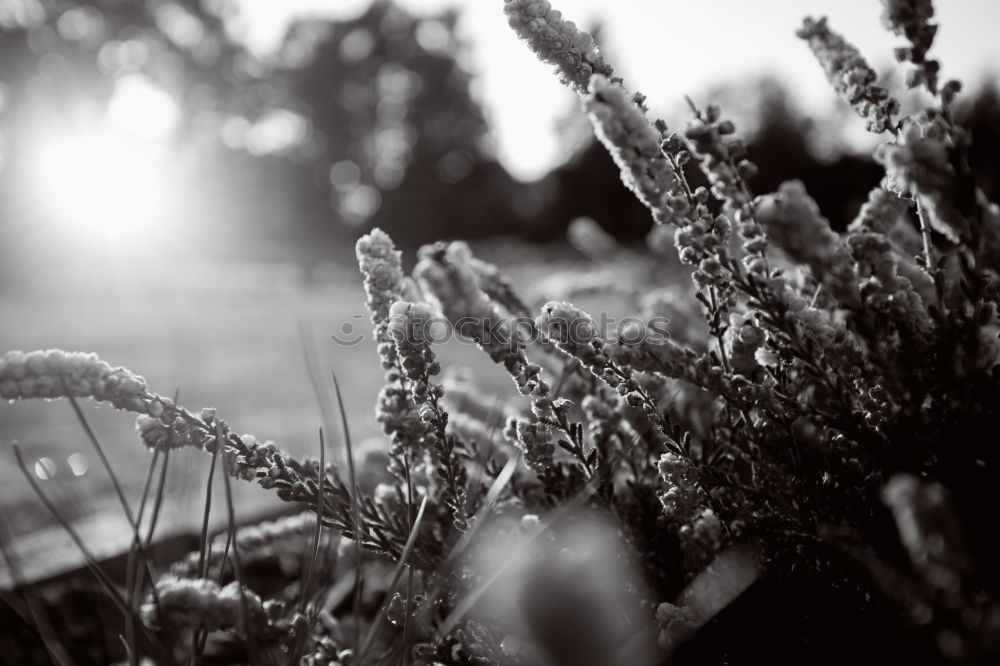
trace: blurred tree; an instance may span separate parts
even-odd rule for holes
[[[342,220],[362,231],[375,224],[389,230],[398,243],[413,244],[450,236],[482,237],[510,231],[511,195],[516,185],[496,161],[484,115],[470,92],[471,76],[459,63],[464,51],[455,31],[458,15],[452,11],[419,19],[388,1],[378,0],[357,18],[341,22],[301,19],[290,25],[281,47],[273,79],[279,81],[291,107],[308,117],[314,133],[310,140],[315,151],[316,178]]]
[[[168,236],[197,234],[199,252],[207,255],[315,260],[352,255],[352,238],[376,224],[386,227],[403,246],[449,236],[481,237],[509,231],[518,186],[494,158],[484,117],[470,90],[470,76],[460,65],[462,46],[455,35],[456,13],[417,18],[386,0],[378,0],[358,16],[347,20],[300,19],[290,25],[275,57],[256,57],[233,35],[237,4],[227,0],[125,2],[118,0],[23,0],[0,5],[0,138],[0,227],[8,241],[36,246],[27,255],[50,252],[59,234],[39,234],[32,221],[40,218],[38,191],[27,180],[42,135],[115,115],[115,96],[123,85],[138,82],[161,97],[177,116],[169,123],[171,229],[161,229]],[[156,120],[134,105],[117,114],[132,129]]]

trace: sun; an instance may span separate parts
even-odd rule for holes
[[[162,209],[165,197],[162,167],[149,150],[112,132],[90,131],[53,138],[39,149],[36,183],[45,208],[57,223],[108,241],[122,240],[140,234],[156,223],[158,214]]]
[[[146,236],[156,225],[164,223],[170,190],[169,144],[167,140],[173,119],[164,99],[139,82],[126,80],[117,85],[104,116],[88,123],[46,132],[39,137],[36,147],[32,178],[34,193],[50,221],[66,230],[111,247],[130,245]]]

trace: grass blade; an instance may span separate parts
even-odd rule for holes
[[[152,510],[152,514],[146,537],[145,543],[147,551],[149,550],[155,531],[157,525],[164,496],[170,459],[170,449],[164,451],[163,460],[160,471],[160,475],[157,484],[157,489]]]
[[[300,319],[299,326],[300,345],[302,349],[307,371],[313,391],[317,401],[324,429],[328,433],[334,433],[336,420],[332,410],[333,398],[325,380],[324,365],[315,332],[308,322]]]
[[[220,448],[224,445],[219,440],[212,454],[212,458],[206,484],[205,501],[200,542],[199,561],[198,569],[202,578],[207,577],[207,553],[209,546],[208,534],[213,490],[213,483],[214,475]]]
[[[351,507],[354,526],[355,545],[357,560],[354,595],[354,612],[356,616],[360,609],[361,595],[363,555],[362,540],[362,526],[359,505],[359,489],[357,484],[355,463],[350,432],[342,399],[342,395],[336,373],[331,372],[331,374],[345,438],[345,454],[347,459],[349,478],[351,489]],[[354,624],[354,645],[356,654],[360,638],[360,628],[357,620]]]
[[[308,600],[311,596],[311,584],[319,554],[322,530],[322,521],[324,502],[324,491],[326,478],[325,447],[324,431],[321,427],[319,431],[320,453],[319,457],[318,490],[316,514],[316,525],[311,552],[312,552],[302,590],[300,612],[305,612]]]

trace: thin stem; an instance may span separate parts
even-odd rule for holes
[[[355,546],[357,561],[357,565],[355,569],[355,578],[353,608],[356,617],[360,610],[362,581],[363,550],[362,543],[362,525],[359,507],[359,487],[358,489],[352,442],[342,399],[342,395],[336,373],[331,372],[331,374],[345,439],[345,449],[351,486],[351,507],[354,524]],[[354,622],[354,648],[357,653],[360,641],[360,623]],[[325,472],[319,482],[325,483]]]
[[[915,200],[918,218],[919,220],[924,253],[923,262],[923,267],[930,277],[934,279],[932,268],[931,234],[929,224],[926,218],[926,213],[918,200]]]
[[[73,409],[76,416],[93,447],[102,465],[108,474],[115,492],[130,524],[135,530],[136,522],[129,504],[126,498],[122,487],[98,439],[74,397],[70,395],[68,400]],[[64,390],[69,393],[68,389]]]
[[[320,453],[319,457],[318,486],[316,513],[316,526],[311,551],[312,552],[302,589],[300,612],[304,613],[306,609],[308,600],[311,594],[312,579],[316,568],[316,564],[319,557],[322,529],[322,522],[324,503],[324,492],[326,483],[325,442],[322,426],[319,430]]]
[[[212,454],[212,458],[206,484],[205,501],[201,533],[198,569],[202,578],[207,575],[207,551],[209,547],[208,534],[212,500],[213,480],[218,456],[220,448],[223,444],[221,440],[217,440],[215,449]]]
[[[250,631],[248,624],[249,616],[245,594],[245,585],[240,557],[238,540],[235,536],[236,532],[236,523],[234,506],[232,496],[231,483],[228,472],[223,474],[229,531],[234,535],[232,542],[232,551],[235,575],[240,590],[240,621],[241,631],[245,640],[249,643],[249,651],[251,664],[255,661],[255,656],[259,654],[256,648],[256,639],[253,631]],[[222,447],[225,456],[224,444],[225,440],[221,422],[216,421],[216,454]]]
[[[157,489],[154,501],[150,523],[148,527],[146,538],[146,548],[149,549],[155,532],[164,496],[170,457],[170,449],[164,451],[163,460],[160,471],[160,475],[157,484]]]

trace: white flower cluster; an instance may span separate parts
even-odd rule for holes
[[[502,364],[515,382],[519,392],[530,399],[532,411],[539,418],[551,416],[553,407],[548,383],[540,378],[541,367],[528,361],[524,351],[524,344],[510,320],[504,317],[481,289],[478,276],[472,265],[473,259],[468,245],[459,241],[447,244],[437,244],[421,248],[414,273],[425,292],[433,296],[448,319],[459,327],[458,333],[469,337],[497,363]],[[515,417],[508,420],[503,433],[525,452],[527,464],[540,471],[549,467],[554,447],[548,427],[540,423],[532,423],[522,418]]]
[[[710,104],[703,112],[698,112],[685,129],[685,136],[689,139],[692,151],[709,182],[712,195],[723,203],[723,212],[735,222],[737,231],[744,240],[743,247],[748,254],[763,257],[766,250],[767,240],[754,215],[753,205],[747,183],[756,172],[756,166],[746,158],[746,148],[741,139],[732,138],[736,130],[732,121],[722,118],[720,107]]]
[[[884,88],[874,85],[877,78],[876,72],[871,68],[857,49],[839,34],[829,29],[825,16],[817,20],[807,17],[796,35],[807,41],[829,80],[839,95],[854,108],[861,117],[866,119],[868,130],[877,133],[893,130],[894,124],[893,116],[899,111],[899,104]]]
[[[156,415],[158,402],[148,391],[145,379],[122,367],[113,367],[92,353],[67,352],[59,349],[27,352],[8,351],[0,359],[0,396],[8,400],[19,400],[39,398],[48,399],[63,397],[84,397],[111,404],[119,409]]]
[[[940,65],[936,60],[925,58],[937,33],[937,24],[930,22],[934,15],[934,9],[931,0],[882,0],[883,9],[882,20],[886,28],[907,40],[908,46],[896,48],[895,53],[898,62],[912,62],[915,68],[907,72],[906,83],[911,88],[924,83],[932,95],[937,93],[937,77]]]
[[[586,93],[582,97],[584,106],[589,115],[597,137],[606,147],[620,170],[623,182],[653,214],[658,223],[664,223],[687,211],[686,201],[677,191],[677,176],[661,148],[659,134],[646,118],[642,109],[623,86],[603,76],[595,75],[590,80]]]
[[[583,93],[592,74],[613,75],[613,70],[600,54],[590,34],[577,28],[573,22],[563,19],[560,12],[553,9],[547,0],[504,0],[504,10],[509,24],[521,39],[525,40],[540,60],[555,66],[563,81]]]
[[[894,192],[914,197],[926,215],[926,219],[933,228],[956,244],[968,234],[968,222],[956,205],[958,198],[958,176],[951,162],[947,137],[941,125],[931,118],[921,115],[906,121],[901,130],[897,141],[879,146],[875,153],[875,159],[885,167],[887,175],[887,184]]]
[[[857,298],[856,275],[840,236],[831,229],[828,221],[820,212],[818,205],[807,192],[800,180],[783,182],[776,193],[760,197],[756,203],[756,216],[767,232],[768,238],[773,241],[795,262],[809,266],[816,281],[829,288],[838,300],[850,302]]]
[[[221,588],[216,582],[205,579],[176,578],[168,575],[160,578],[156,583],[157,601],[150,600],[141,607],[142,619],[148,626],[181,629],[203,628],[210,631],[235,629],[239,626],[241,603],[246,603],[248,620],[259,629],[262,619],[266,625],[264,605],[258,595],[247,589],[242,590],[243,602],[239,584],[235,581]]]
[[[367,296],[367,306],[371,313],[372,322],[377,326],[388,317],[390,305],[402,297],[404,289],[404,277],[401,265],[400,252],[396,250],[389,236],[380,229],[376,228],[358,240],[356,246],[356,253]]]
[[[236,542],[244,562],[253,560],[257,555],[277,550],[284,546],[300,544],[304,539],[310,539],[315,531],[316,523],[316,514],[310,510],[277,519],[239,528],[236,533]],[[180,578],[195,578],[199,577],[200,551],[193,551],[184,558],[172,564],[170,568],[170,575]],[[222,562],[226,549],[225,545],[229,535],[223,534],[216,537],[209,551],[209,571],[214,570]],[[195,587],[201,586],[196,582]]]

